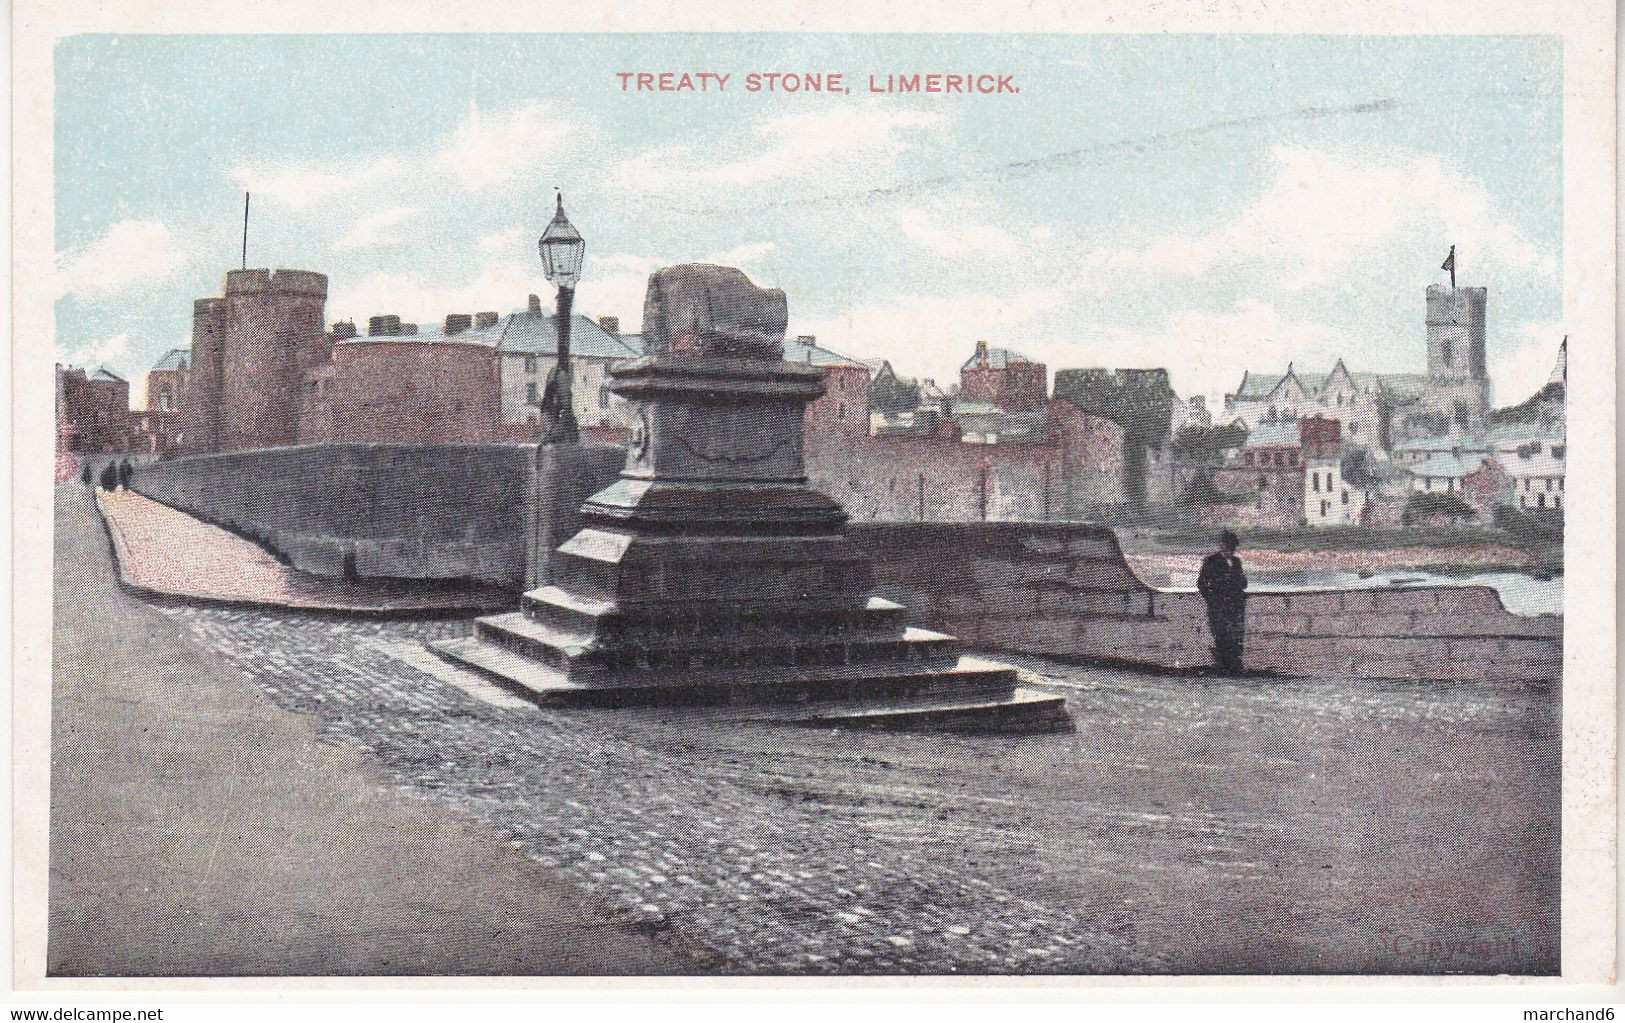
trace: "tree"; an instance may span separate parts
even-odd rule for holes
[[[1369,451],[1362,447],[1354,447],[1349,449],[1342,459],[1340,470],[1343,480],[1352,486],[1364,489],[1373,486],[1376,481],[1373,464]]]
[[[1441,517],[1457,522],[1474,519],[1476,512],[1455,493],[1425,492],[1411,495],[1402,513],[1402,521],[1406,526]]]
[[[1247,434],[1246,427],[1239,423],[1220,426],[1203,426],[1192,424],[1184,426],[1175,434],[1172,445],[1174,457],[1188,461],[1217,462],[1225,450],[1240,447],[1245,441]]]

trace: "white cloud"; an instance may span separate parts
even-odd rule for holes
[[[896,220],[903,237],[937,256],[959,259],[985,268],[989,259],[1014,259],[1023,254],[1025,246],[1016,236],[977,215],[973,206],[966,204],[939,204],[928,207],[902,207],[896,210]]]
[[[74,351],[64,360],[70,364],[93,369],[118,360],[129,351],[130,339],[128,333],[122,332],[98,342],[87,344]]]
[[[1522,402],[1546,384],[1557,361],[1558,351],[1566,332],[1560,321],[1526,321],[1504,334],[1498,350],[1491,348],[1489,369],[1494,389],[1495,405],[1504,407]]]
[[[435,155],[435,161],[455,176],[466,189],[477,190],[510,181],[523,171],[537,166],[546,159],[555,156],[560,145],[578,132],[573,123],[555,113],[551,104],[538,103],[487,116],[472,104],[468,117]]]
[[[398,172],[402,166],[395,157],[385,157],[359,166],[337,165],[314,167],[291,165],[274,168],[238,167],[232,174],[233,180],[253,197],[265,198],[296,211],[303,211],[311,205],[377,182]]]
[[[510,253],[518,250],[521,246],[522,240],[528,238],[528,233],[522,225],[516,225],[503,231],[483,236],[478,241],[478,248],[483,253]]]
[[[704,187],[748,187],[795,179],[816,178],[824,183],[864,180],[895,160],[909,145],[908,133],[940,124],[944,119],[940,113],[920,110],[887,110],[867,105],[844,105],[817,111],[779,116],[756,123],[752,131],[754,141],[728,156],[720,154],[715,140],[703,145],[668,145],[636,154],[616,166],[609,176],[610,183],[632,190],[666,192]]]
[[[118,294],[136,286],[154,284],[171,278],[183,265],[187,254],[166,226],[159,222],[127,220],[114,224],[102,237],[72,253],[58,255],[57,288],[59,297],[71,294],[84,299],[95,299]]]
[[[1536,245],[1499,211],[1481,186],[1450,171],[1436,157],[1364,161],[1309,149],[1275,147],[1275,177],[1265,192],[1212,231],[1155,238],[1140,246],[1102,247],[1089,255],[1088,264],[1122,270],[1139,270],[1201,279],[1219,268],[1246,268],[1275,281],[1283,291],[1297,291],[1327,283],[1342,275],[1365,279],[1383,261],[1413,268],[1416,281],[1435,280],[1449,244],[1455,244],[1477,271],[1556,273],[1556,255]]]
[[[331,248],[335,250],[343,250],[385,246],[401,244],[401,239],[390,233],[388,229],[417,214],[419,210],[397,206],[386,209],[357,221],[348,234],[336,241]]]

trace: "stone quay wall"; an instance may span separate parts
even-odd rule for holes
[[[872,555],[879,594],[908,605],[912,622],[953,634],[974,648],[1176,670],[1209,665],[1211,640],[1203,599],[1193,591],[1152,589],[1132,573],[1110,528],[1070,523],[862,523],[851,526],[852,536]],[[1255,593],[1248,600],[1246,667],[1288,674],[1449,681],[1556,681],[1562,676],[1562,616],[1520,616],[1507,612],[1489,587],[1420,587],[1416,588]]]
[[[555,471],[551,459],[538,476],[536,445],[321,444],[220,453],[153,462],[139,467],[132,478],[132,490],[254,539],[304,571],[323,576],[426,580],[473,579],[519,588],[537,579],[532,537],[570,535],[581,500],[616,477],[624,455],[617,448],[589,447]]]
[[[576,531],[580,501],[617,477],[624,454],[616,447],[585,446],[562,457],[537,459],[536,445],[328,444],[222,453],[148,462],[135,468],[133,490],[262,542],[299,569],[320,575],[391,579],[478,579],[518,589],[546,579],[549,551]],[[850,525],[851,536],[873,557],[877,591],[908,606],[910,621],[953,634],[974,648],[1174,670],[1207,666],[1211,640],[1201,597],[1189,590],[1155,590],[1133,574],[1110,528],[1067,522],[864,522]],[[1562,617],[1513,615],[1486,586],[1254,593],[1248,601],[1246,666],[1283,673],[1446,681],[1553,681],[1562,676]]]

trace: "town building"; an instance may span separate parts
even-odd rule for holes
[[[55,368],[56,451],[66,453],[118,453],[131,451],[131,428],[128,381],[104,368],[99,368],[92,372],[79,368],[57,364]]]
[[[174,348],[165,353],[142,377],[138,385],[132,392],[132,406],[135,410],[150,412],[180,412],[189,371],[190,351],[185,348]]]
[[[1048,398],[1048,379],[1046,365],[1004,347],[990,348],[985,340],[979,340],[971,357],[961,366],[959,401],[980,402],[1010,413],[1035,412],[1042,409]]]
[[[1295,525],[1301,518],[1305,470],[1302,459],[1302,445],[1297,422],[1272,421],[1263,423],[1251,430],[1242,446],[1230,460],[1214,474],[1214,484],[1220,493],[1232,496],[1249,496],[1254,498],[1254,519]]]
[[[1503,463],[1508,481],[1508,489],[1512,503],[1522,511],[1564,511],[1567,505],[1565,487],[1567,442],[1557,443],[1533,441],[1514,451]]]
[[[1354,486],[1344,479],[1342,464],[1341,423],[1335,419],[1317,418],[1299,420],[1300,438],[1305,471],[1305,489],[1303,497],[1304,517],[1307,525],[1317,527],[1360,524],[1369,495],[1363,487]]]
[[[1481,430],[1489,420],[1492,390],[1487,373],[1485,318],[1487,289],[1431,286],[1426,290],[1425,373],[1353,373],[1340,358],[1328,374],[1298,372],[1290,362],[1284,374],[1245,372],[1238,388],[1224,399],[1226,421],[1242,420],[1250,429],[1262,423],[1293,420],[1306,415],[1339,420],[1345,443],[1384,453],[1411,438]]]
[[[1346,443],[1386,453],[1396,438],[1395,416],[1415,403],[1426,388],[1426,378],[1417,374],[1356,373],[1349,370],[1341,358],[1327,374],[1298,371],[1291,362],[1284,373],[1276,375],[1245,371],[1236,391],[1225,396],[1224,403],[1226,422],[1242,421],[1250,430],[1266,423],[1292,422],[1301,417],[1319,417],[1338,421]]]
[[[951,521],[1078,518],[1090,507],[1123,502],[1122,429],[1111,421],[1085,413],[1069,401],[1043,399],[1034,405],[1034,383],[1041,387],[1048,374],[1042,366],[1007,350],[981,346],[965,365],[957,395],[898,376],[888,363],[869,366],[816,348],[811,352],[786,342],[786,357],[819,365],[825,370],[827,394],[810,408],[804,445],[807,469],[812,485],[835,497],[855,519]],[[1013,410],[985,399],[994,394],[1018,407]],[[889,405],[885,412],[870,409],[876,399]]]
[[[526,308],[479,329],[470,339],[490,344],[500,352],[501,422],[515,439],[535,439],[545,419],[540,406],[558,357],[558,322],[554,313],[542,310],[538,296],[530,295]],[[575,313],[570,320],[573,407],[578,425],[586,433],[624,438],[633,420],[628,402],[609,391],[610,369],[642,355],[641,337],[621,334],[618,318],[606,316],[597,321]]]
[[[474,444],[495,440],[501,410],[496,348],[442,336],[372,335],[335,340],[330,360],[304,373],[298,442],[304,444],[337,442],[447,444]]]
[[[802,335],[784,340],[785,360],[819,367],[824,373],[825,393],[807,405],[803,435],[814,432],[853,435],[868,432],[870,428],[870,411],[868,402],[871,385],[870,369],[863,363],[820,347],[814,335]]]

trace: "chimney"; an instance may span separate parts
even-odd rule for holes
[[[797,340],[806,345],[811,346],[816,343],[816,335],[798,335]]]
[[[601,328],[611,335],[619,335],[620,331],[619,326],[619,320],[617,316],[602,315],[598,317],[598,322]]]
[[[471,314],[461,313],[448,314],[445,318],[443,332],[447,335],[454,335],[468,330],[472,322]]]
[[[495,326],[499,319],[499,314],[494,311],[481,311],[475,315],[475,327],[479,329],[486,329]]]
[[[988,346],[986,340],[977,340],[975,352],[976,365],[980,368],[986,368],[988,365],[989,357]]]
[[[528,314],[532,317],[539,317],[541,314],[541,303],[538,294],[530,294],[528,297]]]
[[[419,332],[419,325],[416,323],[401,323],[399,327],[398,333],[402,335],[417,335]]]
[[[357,336],[357,329],[355,323],[351,321],[339,321],[332,324],[332,333],[335,339],[338,340],[353,338]]]

